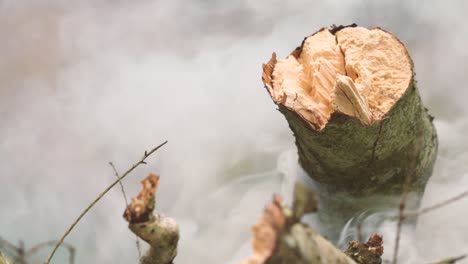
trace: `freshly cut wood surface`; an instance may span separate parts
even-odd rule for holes
[[[325,127],[333,112],[337,111],[356,118],[366,125],[371,125],[384,117],[410,85],[412,74],[411,60],[402,43],[391,34],[378,28],[369,30],[361,27],[347,27],[332,34],[330,30],[323,29],[304,40],[300,52],[292,54],[276,62],[268,86],[270,94],[274,101],[297,113],[316,130],[321,130]],[[343,81],[348,84],[342,86]]]

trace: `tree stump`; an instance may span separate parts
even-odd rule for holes
[[[422,102],[416,84],[413,63],[404,45],[392,34],[379,28],[368,29],[354,25],[328,28],[324,28],[308,37],[286,58],[277,61],[275,52],[263,68],[262,79],[269,94],[284,116],[294,134],[301,166],[316,183],[321,202],[321,212],[330,217],[339,217],[347,219],[359,211],[385,207],[397,207],[397,199],[387,199],[401,193],[405,186],[414,194],[414,198],[407,208],[417,207],[427,181],[432,172],[437,150],[437,135],[431,117]]]

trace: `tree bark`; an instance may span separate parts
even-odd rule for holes
[[[323,29],[315,34],[332,34],[337,44],[337,58],[343,57],[344,73],[350,76],[342,76],[338,73],[340,69],[331,72],[329,81],[334,83],[329,87],[331,101],[329,115],[319,113],[321,108],[314,104],[317,100],[313,98],[309,100],[304,93],[313,93],[321,87],[304,88],[310,84],[295,83],[307,78],[307,66],[304,62],[310,50],[305,50],[308,42],[313,42],[314,34],[304,40],[301,46],[295,50],[285,60],[277,61],[275,53],[263,67],[262,79],[270,95],[287,121],[294,135],[298,152],[300,165],[316,183],[321,200],[321,212],[327,223],[331,218],[341,218],[347,220],[357,212],[374,208],[390,207],[397,208],[398,201],[385,198],[402,193],[408,178],[409,190],[414,193],[414,199],[408,204],[407,208],[417,207],[427,181],[432,172],[437,150],[437,136],[432,120],[421,100],[414,77],[413,64],[403,44],[391,34],[378,28],[369,30],[370,34],[386,34],[393,38],[398,48],[404,50],[404,57],[395,62],[396,67],[406,59],[409,63],[410,76],[401,95],[390,94],[379,102],[373,108],[391,104],[387,112],[369,114],[372,98],[366,98],[366,93],[388,94],[391,87],[386,90],[374,92],[376,88],[369,84],[378,78],[369,78],[368,89],[358,71],[365,72],[362,68],[376,67],[368,71],[379,72],[379,66],[375,63],[358,62],[348,65],[348,56],[354,56],[351,43],[340,44],[337,35],[343,29],[350,30],[349,27],[334,27],[329,30]],[[291,66],[287,67],[288,77],[284,71],[286,60],[302,63],[298,80],[294,80]],[[321,64],[317,68],[328,66],[323,61],[331,55],[329,49],[321,62],[317,51],[313,56],[317,60],[309,63],[313,65]],[[363,40],[362,46],[372,46],[372,40]],[[390,78],[399,69],[393,69],[392,73],[378,79]],[[361,58],[366,59],[376,54],[368,55],[364,54]],[[314,71],[312,78],[322,73]],[[345,100],[349,105],[340,106]],[[364,88],[357,86],[360,80]],[[360,32],[363,28],[355,28]],[[383,57],[383,61],[391,59]],[[295,85],[304,87],[290,87]]]

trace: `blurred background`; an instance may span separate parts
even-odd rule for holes
[[[181,227],[181,239],[176,263],[233,263],[249,254],[250,228],[273,193],[289,194],[294,180],[306,178],[298,166],[293,137],[283,117],[276,109],[261,83],[261,64],[269,59],[274,50],[283,58],[308,35],[325,26],[355,23],[369,27],[379,26],[394,33],[406,44],[415,63],[416,76],[423,100],[434,116],[440,143],[437,164],[423,199],[423,207],[463,192],[468,185],[468,114],[466,78],[468,71],[468,1],[369,1],[243,0],[227,1],[137,0],[133,1],[113,0],[76,1],[54,0],[0,0],[0,236],[15,244],[23,240],[28,247],[40,242],[59,238],[70,224],[89,203],[115,179],[109,161],[113,161],[120,172],[125,171],[148,150],[167,139],[166,145],[124,181],[128,195],[133,198],[139,190],[139,181],[152,171],[161,175],[160,189],[157,196],[157,210],[177,219]],[[87,214],[66,240],[77,248],[76,263],[138,263],[135,239],[121,216],[126,205],[118,186]],[[423,263],[468,252],[468,199],[420,217],[416,230],[405,229],[402,242],[400,263]],[[372,227],[384,234],[385,258],[391,258],[396,224],[389,220]],[[51,250],[47,249],[30,259],[30,263],[41,263]],[[67,263],[67,252],[61,249],[52,263]]]

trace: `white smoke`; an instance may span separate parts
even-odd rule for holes
[[[159,211],[175,217],[181,225],[182,235],[177,263],[227,263],[248,255],[250,225],[256,221],[261,209],[274,192],[289,193],[294,179],[304,177],[296,162],[294,140],[285,120],[276,110],[260,81],[261,64],[275,51],[283,57],[299,44],[302,38],[323,26],[356,23],[365,26],[380,26],[395,33],[406,43],[415,62],[418,82],[424,102],[435,117],[440,139],[440,150],[435,172],[422,203],[428,205],[460,192],[466,184],[468,146],[466,134],[468,123],[464,77],[468,67],[466,2],[462,1],[308,1],[302,0],[284,1],[258,0],[218,1],[145,0],[129,1],[0,0],[0,235],[12,242],[22,239],[30,246],[39,242],[58,238],[84,207],[115,178],[107,162],[112,160],[120,171],[124,171],[148,149],[167,139],[169,143],[152,157],[147,166],[138,169],[124,182],[130,197],[139,191],[139,180],[152,171],[162,176],[157,204]],[[81,221],[67,240],[77,248],[77,263],[136,263],[137,255],[133,237],[121,216],[125,205],[117,187]],[[464,253],[468,245],[466,218],[468,212],[466,200],[422,217],[415,232],[404,232],[402,251],[407,263],[416,263]],[[387,222],[375,227],[385,234],[386,256],[391,256],[395,223]],[[66,253],[61,251],[54,263],[66,263]],[[32,259],[32,263],[43,261],[47,251]]]

